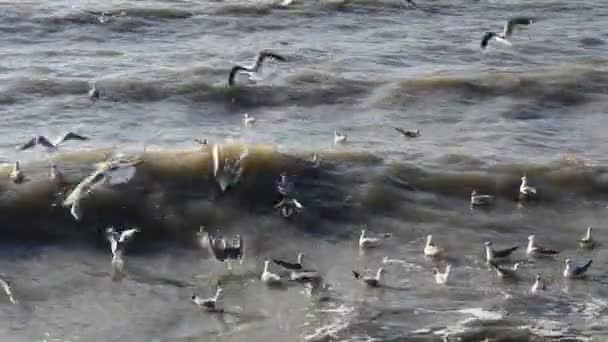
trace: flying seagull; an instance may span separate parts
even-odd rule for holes
[[[524,17],[518,17],[510,19],[506,22],[503,30],[501,33],[491,32],[486,32],[482,38],[480,45],[481,49],[485,49],[492,38],[500,42],[504,43],[508,45],[512,45],[508,39],[512,34],[515,27],[519,25],[521,26],[530,24],[534,21],[532,18]]]
[[[0,285],[7,296],[9,300],[12,304],[17,304],[17,303],[12,294],[11,288],[9,284],[4,279],[0,278]]]
[[[140,232],[139,228],[134,228],[126,230],[119,232],[115,231],[113,227],[109,227],[107,230],[107,238],[110,243],[113,256],[122,255],[124,251],[125,246],[133,237],[137,232]]]
[[[228,82],[229,86],[234,86],[237,73],[243,72],[248,74],[250,77],[254,74],[260,72],[264,61],[267,58],[275,59],[284,62],[288,60],[285,57],[269,51],[267,50],[262,50],[259,54],[255,63],[253,66],[245,66],[237,65],[233,66],[229,75]]]
[[[421,134],[419,129],[413,130],[405,130],[401,128],[397,127],[393,127],[396,131],[400,133],[404,136],[410,138],[416,138],[420,136]]]
[[[29,149],[39,145],[46,147],[49,151],[56,151],[59,145],[67,141],[72,140],[85,141],[91,139],[87,137],[77,134],[73,132],[67,132],[62,136],[57,139],[53,142],[44,136],[40,135],[33,138],[21,145],[16,148],[21,151]]]

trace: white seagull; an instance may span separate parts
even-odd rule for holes
[[[516,246],[504,249],[498,250],[494,250],[492,247],[492,243],[491,241],[487,241],[486,243],[485,241],[486,258],[486,262],[491,262],[497,259],[500,259],[509,257],[513,252],[519,248],[519,246]]]
[[[229,75],[228,84],[231,88],[235,83],[235,79],[237,74],[242,72],[248,74],[250,78],[257,73],[261,73],[262,65],[265,59],[269,58],[278,60],[284,62],[288,60],[284,57],[275,53],[266,50],[262,50],[259,54],[254,65],[250,66],[245,66],[237,65],[233,66]]]
[[[590,260],[586,263],[584,265],[580,266],[573,265],[572,261],[571,259],[567,259],[565,260],[566,266],[563,272],[564,279],[565,278],[569,279],[578,278],[583,278],[585,275],[585,273],[591,265],[592,264],[592,260]]]
[[[125,246],[133,237],[137,232],[141,232],[139,228],[134,228],[126,230],[119,232],[115,231],[113,227],[109,227],[107,230],[107,237],[111,247],[112,254],[114,257],[120,254],[121,255],[123,254]]]
[[[548,249],[538,245],[535,242],[535,235],[530,235],[528,238],[528,245],[526,250],[526,254],[529,256],[545,256],[554,255],[559,253],[559,251],[555,250]]]
[[[13,167],[13,168],[9,175],[9,179],[15,183],[16,184],[21,184],[24,180],[25,178],[23,173],[20,167],[20,163],[19,161],[15,161]]]
[[[363,276],[358,272],[355,270],[352,271],[353,275],[356,279],[360,281],[364,284],[370,287],[377,287],[381,286],[382,276],[385,272],[384,268],[379,268],[375,276]]]
[[[256,122],[256,118],[255,118],[251,116],[247,113],[246,112],[243,116],[243,122],[245,126],[251,126]]]
[[[537,274],[535,278],[535,281],[531,289],[531,293],[534,294],[538,293],[537,292],[546,290],[546,284],[545,282],[542,278],[540,274]]]
[[[12,294],[11,288],[9,284],[4,279],[0,278],[0,285],[7,296],[9,300],[12,304],[17,304],[17,302],[14,298]]]
[[[586,233],[582,238],[578,240],[579,244],[580,247],[586,249],[591,249],[594,247],[595,243],[591,235],[592,229],[592,227],[588,227]]]
[[[502,33],[490,32],[486,32],[482,38],[480,45],[481,49],[485,49],[492,38],[496,39],[495,40],[510,46],[512,45],[508,39],[512,34],[515,27],[519,25],[522,26],[526,26],[534,22],[533,18],[521,17],[517,17],[509,20],[505,23]]]
[[[441,256],[444,252],[445,251],[441,248],[436,246],[432,241],[432,235],[431,234],[427,235],[426,243],[423,251],[425,256],[430,257],[437,257]]]
[[[264,268],[263,272],[260,277],[261,281],[268,285],[278,285],[282,284],[282,280],[280,276],[276,274],[269,271],[270,260],[265,260],[264,263]]]
[[[439,284],[444,285],[448,283],[450,274],[451,273],[452,265],[448,264],[444,272],[440,272],[438,268],[433,268],[433,272],[435,279],[436,283]]]
[[[377,247],[381,245],[383,240],[388,238],[391,236],[389,233],[385,233],[382,239],[377,237],[368,237],[365,229],[363,229],[360,236],[359,243],[359,247],[362,248],[373,248]]]
[[[91,101],[94,102],[98,100],[100,96],[100,92],[99,91],[96,87],[96,82],[94,82],[91,89],[89,90],[88,95]]]
[[[44,146],[49,151],[57,151],[60,144],[65,142],[71,140],[85,141],[90,139],[90,138],[72,132],[68,132],[58,138],[52,143],[47,137],[40,135],[32,138],[25,143],[16,148],[21,151],[29,149],[34,147],[37,145]]]
[[[494,197],[490,195],[481,195],[477,194],[476,190],[471,191],[471,207],[478,206],[484,206],[489,205],[493,202]]]
[[[223,289],[220,287],[218,287],[215,296],[210,298],[204,299],[196,295],[193,295],[192,298],[193,303],[208,311],[221,311],[220,304],[223,296]]]
[[[519,193],[519,198],[522,200],[532,199],[536,196],[537,192],[535,187],[529,186],[527,181],[527,177],[524,175],[521,179],[521,183]]]
[[[338,133],[337,130],[334,130],[334,144],[341,144],[346,142],[347,140],[347,136],[344,134]]]

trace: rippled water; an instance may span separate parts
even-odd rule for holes
[[[602,245],[591,251],[578,250],[576,241],[590,225],[598,242],[608,238],[604,223],[608,187],[606,113],[608,109],[607,6],[604,1],[428,1],[418,0],[418,9],[407,8],[405,1],[296,1],[286,8],[273,1],[67,1],[0,1],[0,19],[0,162],[7,163],[0,171],[0,217],[2,221],[0,276],[11,282],[17,305],[0,295],[0,340],[14,341],[443,341],[604,341],[608,335],[607,252]],[[145,160],[129,183],[103,187],[82,201],[83,217],[78,223],[61,204],[67,193],[102,160],[118,153],[141,155]],[[306,263],[320,271],[330,286],[328,301],[306,296],[303,286],[292,284],[282,289],[268,289],[258,280],[265,257],[294,258],[298,250],[307,253]],[[521,246],[512,261],[523,259],[527,236],[533,232],[542,245],[561,250],[558,257],[524,261],[520,282],[501,282],[484,262],[483,241],[492,240],[497,247]],[[246,237],[246,262],[231,272],[199,249],[194,236],[200,225]],[[249,146],[241,180],[223,193],[213,177],[211,152],[193,142],[194,137],[225,144],[226,154],[237,156]],[[109,249],[103,233],[108,225],[142,227],[125,256],[125,278],[112,281]],[[228,73],[235,63],[251,63],[262,48],[285,55],[287,63],[270,62],[255,84],[239,77],[237,87],[227,88]],[[492,43],[484,53],[478,48],[482,34],[489,30],[500,31],[506,18],[531,15],[537,21],[512,37],[513,48]],[[88,142],[66,142],[59,153],[49,154],[40,149],[16,152],[15,146],[39,134],[57,137],[70,129],[92,138]],[[288,174],[304,210],[290,219],[283,219],[273,207],[278,196],[274,187],[282,171]],[[352,278],[351,269],[376,271],[384,255],[405,260],[406,264],[388,266],[384,288],[366,289]],[[212,296],[219,279],[225,289],[225,314],[204,313],[190,302],[191,295]],[[382,248],[362,254],[356,243],[362,225],[373,233],[393,233]],[[595,260],[586,279],[566,282],[561,276],[566,256],[581,262]],[[519,179],[524,173],[539,191],[539,201],[522,205],[517,202]],[[491,210],[469,210],[471,189],[497,196]],[[448,254],[436,263],[421,255],[425,238],[429,233]],[[431,269],[454,264],[453,280],[449,286],[436,285]],[[7,179],[13,160],[21,160],[27,181],[16,185]],[[547,278],[548,290],[537,297],[528,295],[536,272]],[[65,185],[47,180],[51,162],[65,174]],[[421,138],[404,139],[393,128],[421,129]],[[110,11],[117,15],[102,25],[89,11]],[[333,146],[333,129],[348,134],[348,144]],[[93,104],[86,94],[95,81],[102,97]],[[250,128],[241,123],[245,112],[258,119]],[[309,161],[313,152],[322,156],[318,167]]]

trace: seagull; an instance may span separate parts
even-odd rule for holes
[[[193,295],[192,298],[193,303],[208,311],[221,311],[220,305],[219,305],[222,299],[223,289],[220,287],[218,287],[215,296],[210,298],[204,299],[196,295]]]
[[[316,282],[322,280],[322,279],[321,275],[317,272],[312,270],[300,270],[298,271],[292,271],[290,274],[290,280],[293,281],[310,283],[311,282]]]
[[[366,230],[361,230],[361,233],[359,241],[359,247],[362,248],[373,248],[377,247],[382,244],[383,239],[389,238],[392,235],[388,233],[385,233],[382,240],[381,238],[373,237],[368,237],[366,234]]]
[[[528,244],[527,248],[526,253],[529,256],[541,256],[554,255],[559,253],[559,251],[555,250],[547,249],[538,245],[535,244],[535,235],[530,235],[528,238]]]
[[[264,264],[264,270],[260,278],[262,282],[266,283],[268,285],[277,285],[282,283],[281,277],[278,275],[269,271],[268,268],[269,270],[270,261],[265,259]]]
[[[3,289],[9,300],[12,304],[17,304],[17,302],[14,298],[12,294],[11,288],[9,284],[4,279],[0,278],[0,285]]]
[[[298,253],[297,257],[297,261],[294,263],[276,259],[272,259],[272,261],[276,264],[281,266],[284,268],[291,270],[301,270],[302,268],[302,261],[304,254],[305,253]]]
[[[535,280],[535,281],[531,289],[531,293],[534,294],[538,293],[537,292],[546,290],[546,284],[544,280],[539,273],[538,275],[537,273]]]
[[[439,284],[444,285],[448,283],[449,278],[451,271],[452,267],[451,263],[446,266],[445,272],[441,273],[438,268],[433,268],[433,272],[435,279],[436,283]]]
[[[347,136],[344,134],[338,133],[337,130],[334,130],[334,144],[341,144],[346,142],[347,140]]]
[[[536,188],[528,185],[527,181],[527,177],[524,175],[521,179],[521,183],[519,192],[519,196],[520,200],[525,200],[532,199],[537,193]]]
[[[519,269],[520,263],[516,263],[511,267],[513,268],[504,268],[498,265],[494,262],[493,261],[489,263],[491,266],[495,271],[500,278],[507,279],[515,280],[519,278],[518,274],[515,272]]]
[[[107,232],[107,238],[110,243],[112,254],[115,258],[117,255],[121,255],[124,251],[125,245],[134,237],[135,233],[140,232],[140,228],[134,228],[126,230],[119,232],[115,231],[113,227],[109,227],[106,232]]]
[[[286,196],[290,194],[293,190],[294,185],[293,184],[293,183],[288,181],[287,174],[285,173],[281,173],[280,178],[280,179],[277,183],[277,190],[281,195]]]
[[[249,116],[248,112],[243,115],[243,122],[245,126],[249,126],[253,125],[256,121],[257,120],[253,117]]]
[[[579,244],[579,247],[585,249],[591,249],[594,247],[595,243],[591,235],[592,227],[588,227],[586,233],[582,238],[578,240]]]
[[[420,136],[421,134],[419,129],[413,130],[405,130],[401,128],[397,127],[393,127],[396,131],[400,133],[404,136],[410,138],[416,138]]]
[[[478,195],[476,191],[477,190],[473,190],[471,194],[471,207],[478,206],[486,206],[491,204],[494,198],[493,196],[489,195]]]
[[[254,74],[261,72],[263,62],[267,58],[275,59],[284,62],[288,60],[285,57],[269,51],[267,50],[262,50],[259,54],[255,63],[253,66],[246,66],[236,65],[232,67],[228,80],[228,84],[230,87],[234,86],[237,73],[242,72],[247,73],[250,77]]]
[[[124,11],[118,12],[105,12],[85,11],[89,14],[93,15],[97,19],[99,23],[104,24],[110,21],[112,17],[115,17],[124,16],[128,14]]]
[[[99,91],[96,87],[96,82],[94,82],[92,88],[89,90],[88,95],[91,101],[94,102],[98,100],[100,96],[100,92]]]
[[[76,221],[80,221],[82,219],[83,215],[82,210],[80,206],[80,200],[74,200],[70,205],[70,214],[74,217]]]
[[[311,162],[312,162],[314,168],[320,167],[319,166],[321,161],[319,155],[315,153],[313,153],[311,158]]]
[[[65,142],[70,140],[74,140],[85,141],[90,139],[90,138],[71,132],[67,132],[56,140],[55,142],[51,142],[49,139],[44,136],[40,135],[35,137],[31,139],[27,142],[21,145],[16,148],[21,151],[29,149],[39,145],[46,147],[50,151],[54,151],[58,150],[59,145]]]
[[[444,252],[445,251],[441,248],[436,246],[432,241],[432,235],[428,234],[427,237],[426,243],[425,247],[423,251],[425,256],[430,257],[437,257],[441,256]]]
[[[481,49],[485,49],[492,38],[498,41],[506,44],[510,46],[513,45],[507,40],[512,34],[515,27],[519,25],[528,25],[533,23],[533,19],[525,17],[517,17],[509,20],[505,24],[503,31],[501,33],[491,32],[486,32],[483,37],[480,45]]]
[[[397,264],[404,264],[408,263],[404,260],[400,259],[391,259],[387,256],[384,256],[382,260],[382,262],[384,265]]]
[[[210,245],[210,238],[205,226],[200,226],[197,235],[199,239],[199,243],[202,248],[207,249]]]
[[[13,168],[9,175],[9,179],[15,183],[16,184],[21,184],[24,180],[25,178],[23,173],[21,170],[19,161],[15,161],[13,167]]]
[[[487,241],[486,243],[485,241],[486,258],[486,262],[490,263],[496,259],[506,258],[510,256],[513,252],[519,248],[519,246],[516,246],[500,250],[494,250],[492,247],[492,243],[491,241]]]
[[[223,193],[229,187],[235,185],[240,181],[243,171],[243,165],[245,160],[249,154],[248,148],[245,148],[244,150],[237,159],[224,158],[221,166],[220,163],[223,153],[221,146],[216,144],[213,148],[212,155],[214,166],[214,175]]]
[[[287,218],[291,217],[294,213],[299,213],[303,208],[302,204],[295,198],[290,198],[284,197],[281,201],[274,206],[275,209],[279,209],[282,217]]]
[[[51,165],[50,176],[49,176],[51,181],[59,183],[63,183],[64,179],[63,174],[60,172],[55,164],[53,164]]]
[[[566,259],[565,261],[566,265],[565,270],[564,268],[563,275],[564,277],[569,279],[576,278],[581,278],[585,276],[585,273],[591,265],[592,264],[592,260],[590,260],[585,264],[581,266],[573,266],[572,264],[572,260],[570,259]]]
[[[208,144],[208,140],[206,139],[201,139],[203,140],[199,139],[195,138],[194,140],[193,138],[193,141],[198,143],[203,146],[207,146]]]
[[[379,268],[377,272],[375,277],[371,276],[363,276],[358,272],[354,270],[352,271],[353,275],[356,279],[360,281],[364,284],[370,287],[377,287],[381,286],[382,274],[386,272],[385,271],[384,268]]]

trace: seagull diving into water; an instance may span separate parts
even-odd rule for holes
[[[494,250],[492,247],[492,243],[491,241],[487,241],[486,243],[485,241],[486,258],[486,262],[490,263],[497,259],[500,259],[509,257],[513,252],[519,248],[519,246],[516,246],[500,250]]]
[[[528,238],[528,244],[527,248],[526,253],[529,256],[545,256],[554,255],[559,253],[559,251],[555,250],[547,249],[543,247],[536,244],[535,241],[535,235],[530,235]]]
[[[512,34],[515,27],[519,25],[520,26],[528,25],[533,23],[533,19],[525,17],[518,17],[508,20],[505,24],[503,31],[500,33],[490,32],[486,32],[483,37],[480,45],[481,49],[485,49],[492,38],[498,41],[506,44],[510,46],[512,45],[508,39]]]
[[[50,151],[54,151],[58,150],[59,145],[67,141],[72,140],[85,141],[90,139],[90,138],[71,132],[67,132],[67,133],[55,140],[55,142],[51,142],[49,139],[44,136],[40,135],[33,138],[24,144],[17,147],[17,149],[21,151],[29,149],[39,145],[46,147]]]
[[[585,264],[581,266],[577,266],[573,264],[571,259],[567,259],[565,260],[566,266],[563,272],[564,279],[565,278],[571,279],[578,278],[583,278],[585,275],[585,273],[591,265],[592,264],[592,260],[590,260]]]
[[[262,50],[259,54],[255,63],[253,66],[245,66],[237,65],[233,66],[229,75],[228,82],[230,87],[234,86],[235,82],[235,78],[238,73],[242,72],[248,74],[250,77],[257,73],[261,73],[262,65],[265,59],[269,58],[278,60],[286,63],[287,59],[282,56],[267,50]]]
[[[223,289],[220,287],[218,287],[215,296],[210,298],[204,299],[196,295],[193,295],[192,298],[193,303],[208,311],[213,312],[217,312],[221,311],[220,304],[223,296]]]

